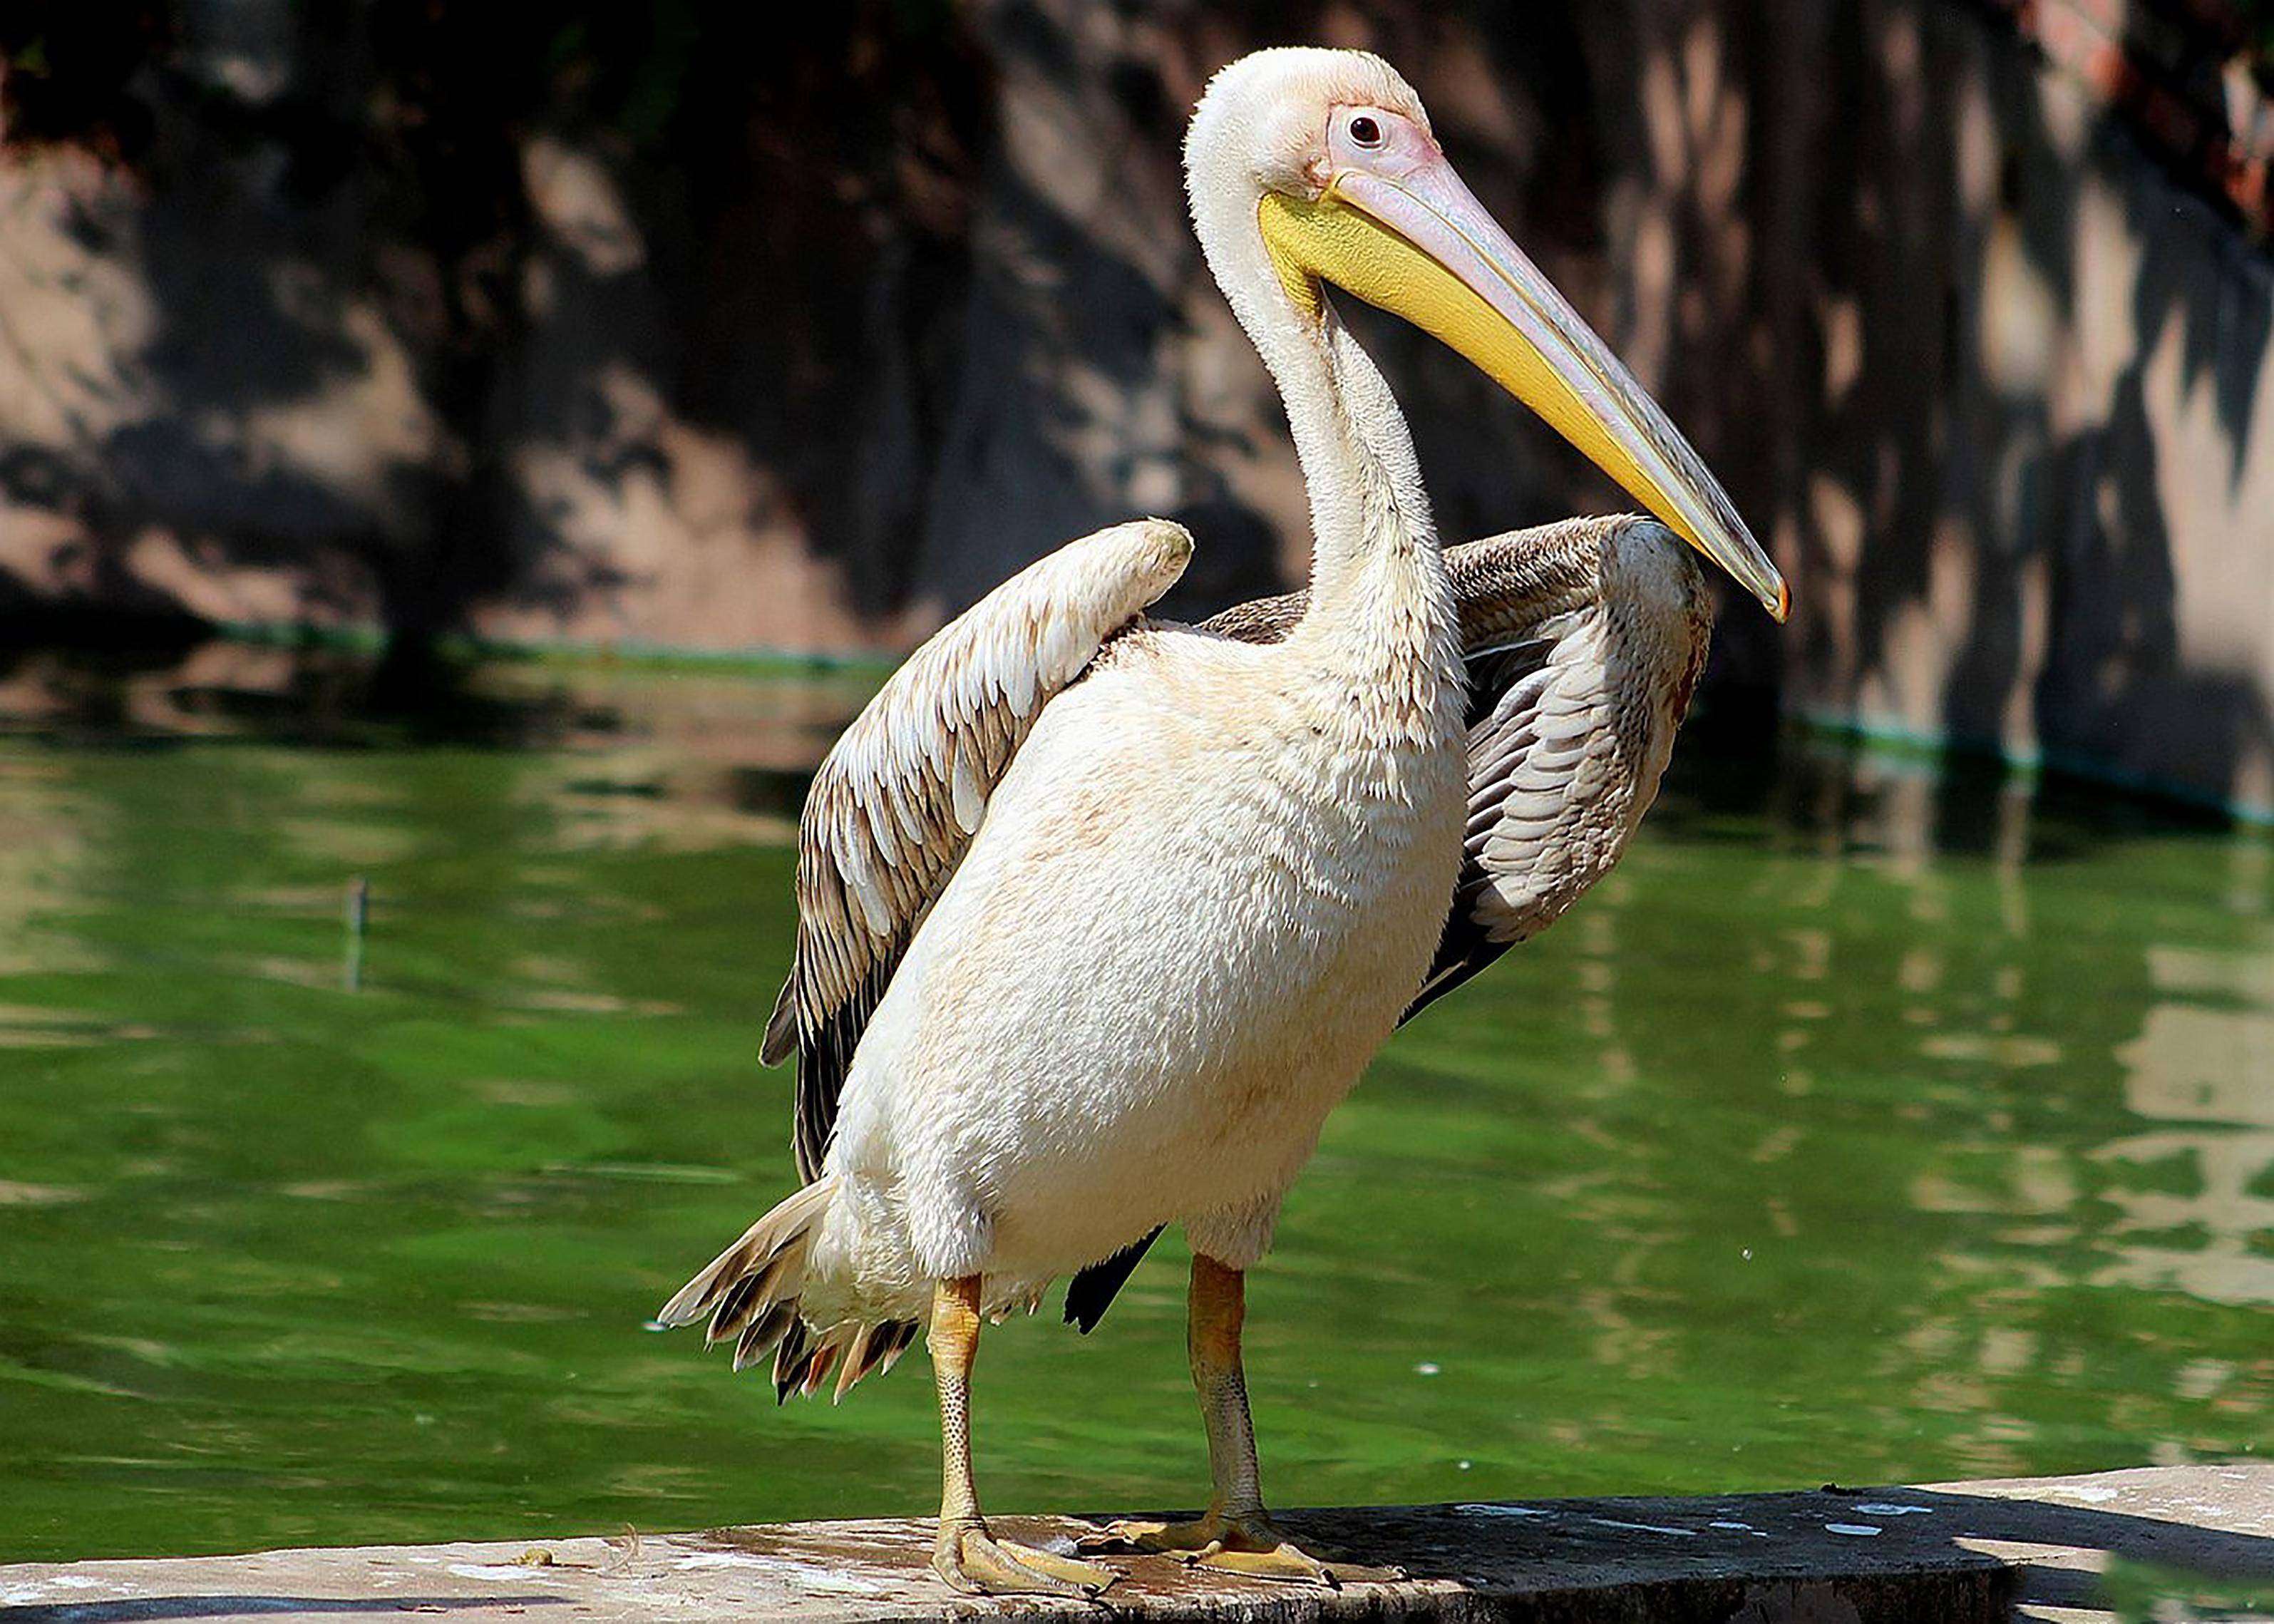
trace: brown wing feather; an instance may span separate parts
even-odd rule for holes
[[[1653,801],[1706,653],[1712,620],[1702,575],[1688,549],[1655,521],[1623,517],[1573,521],[1454,548],[1469,680],[1468,806],[1463,865],[1441,946],[1405,1019],[1488,966],[1510,947],[1549,927],[1615,864]]]
[[[801,1177],[818,1177],[854,1050],[917,927],[965,853],[993,790],[1046,703],[1080,675],[1111,636],[1129,625],[1180,575],[1192,553],[1189,534],[1169,522],[1148,520],[1114,527],[1065,545],[1003,584],[929,640],[892,676],[832,749],[816,775],[801,821],[795,888],[799,916],[793,966],[767,1027],[760,1056],[772,1064],[795,1049],[799,1060],[794,1144]]]

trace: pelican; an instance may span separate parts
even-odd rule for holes
[[[1783,619],[1785,586],[1691,447],[1456,177],[1409,85],[1371,54],[1284,48],[1248,56],[1218,72],[1194,110],[1185,153],[1189,207],[1208,264],[1282,393],[1308,488],[1314,545],[1308,590],[1186,628],[1143,613],[1185,569],[1192,540],[1177,524],[1139,520],[1075,541],[1013,577],[930,639],[889,680],[821,764],[801,820],[794,962],[764,1039],[763,1058],[799,1057],[794,1146],[802,1187],[763,1216],[659,1311],[733,1344],[737,1370],[771,1355],[778,1392],[843,1391],[928,1333],[942,1419],[943,1493],[932,1565],[959,1590],[1096,1595],[1119,1569],[996,1538],[983,1516],[972,1470],[969,1385],[981,1327],[1071,1274],[1067,1316],[1088,1328],[1162,1226],[1178,1222],[1192,1244],[1188,1349],[1209,1446],[1214,1492],[1195,1522],[1112,1524],[1085,1549],[1164,1552],[1235,1572],[1325,1583],[1380,1575],[1302,1552],[1273,1523],[1261,1498],[1239,1350],[1245,1282],[1327,1116],[1401,1019],[1555,917],[1610,866],[1653,794],[1706,644],[1702,553]],[[1389,310],[1437,336],[1545,418],[1657,516],[1569,522],[1441,551],[1407,429],[1384,379],[1338,318],[1329,287]]]

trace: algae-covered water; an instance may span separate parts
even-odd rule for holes
[[[221,644],[147,670],[26,659],[0,681],[0,1556],[4,1558],[561,1533],[931,1509],[937,1488],[932,1402],[920,1356],[845,1402],[776,1405],[767,1383],[641,1324],[672,1288],[788,1185],[787,1076],[757,1066],[757,1036],[787,957],[791,823],[809,764],[862,696],[861,680],[500,667],[373,713],[371,673],[351,662]],[[2274,859],[2267,841],[2070,789],[1788,737],[1773,751],[1728,720],[1690,737],[1629,862],[1568,921],[1401,1034],[1329,1127],[1251,1290],[1250,1374],[1269,1492],[1289,1504],[1712,1490],[2070,1470],[2249,1454],[2266,1440],[2274,1389]],[[1094,1337],[1037,1317],[987,1335],[977,1401],[982,1490],[1000,1510],[1193,1504],[1205,1470],[1182,1354],[1182,1251],[1165,1240]],[[369,893],[360,950],[343,922],[356,883]]]

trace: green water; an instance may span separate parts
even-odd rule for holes
[[[776,1405],[766,1383],[641,1323],[672,1288],[788,1185],[787,1078],[754,1061],[788,941],[789,825],[809,763],[861,697],[858,682],[503,668],[375,723],[358,667],[226,646],[154,671],[30,661],[1,678],[0,1084],[0,1558],[689,1527],[740,1520],[929,1511],[937,1486],[932,1404],[921,1357],[846,1402]],[[1742,754],[1728,726],[1692,736],[1635,853],[1577,915],[1400,1035],[1331,1124],[1251,1291],[1249,1365],[1269,1492],[1287,1504],[1713,1490],[2083,1470],[2250,1453],[2266,1438],[2274,1374],[2274,850],[2103,798],[1788,739],[1777,756]],[[1039,1318],[988,1335],[978,1377],[982,1489],[1001,1510],[1192,1504],[1205,1471],[1181,1350],[1182,1252],[1164,1241],[1093,1338]],[[363,961],[350,962],[342,901],[358,876],[372,898]]]

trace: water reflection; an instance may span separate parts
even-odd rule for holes
[[[0,1502],[40,1507],[10,1535],[17,1553],[179,1548],[922,1510],[935,1466],[924,1384],[885,1382],[841,1411],[791,1407],[636,1327],[691,1261],[787,1183],[786,1079],[757,1069],[752,1049],[787,948],[788,831],[810,764],[861,699],[862,682],[521,665],[471,672],[444,716],[365,716],[341,656],[234,649],[121,672],[26,659],[0,682]],[[2255,1448],[2274,1402],[2274,924],[2266,844],[2056,783],[1800,738],[1770,758],[1694,728],[1638,849],[1576,915],[1404,1033],[1333,1121],[1253,1293],[1258,1417],[1291,1500],[1410,1500],[2062,1470]],[[990,1343],[990,1464],[1005,1505],[1177,1502],[1201,1470],[1183,1384],[1178,1260],[1166,1244],[1091,1340],[1035,1325]],[[343,989],[343,901],[358,878],[370,888],[358,990]]]
[[[2268,846],[2255,838],[2225,840],[2224,908],[2241,921],[2215,945],[2195,939],[2202,921],[2159,905],[2153,887],[2118,883],[2076,889],[2053,864],[2029,867],[2038,787],[2031,777],[1977,772],[1939,783],[1912,764],[1876,762],[1864,753],[1818,751],[1806,770],[1820,781],[1798,801],[1811,808],[1824,869],[1818,884],[1795,898],[1802,910],[1834,906],[1843,878],[1867,866],[1901,888],[1913,936],[1894,970],[1904,1025],[1920,1030],[1914,1053],[1988,1101],[1997,1094],[2052,1088],[2078,1108],[2080,1083],[2115,1084],[2121,1132],[2058,1144],[2013,1142],[2014,1111],[1983,1109],[1979,1137],[1962,1139],[1921,1177],[1914,1195],[1922,1209],[2004,1211],[2031,1217],[2029,1237],[2038,1244],[2087,1242],[2110,1257],[2090,1272],[2093,1281],[2175,1289],[2208,1301],[2274,1303],[2274,930],[2267,928]],[[1953,918],[1953,893],[1974,882],[1960,853],[1984,860],[1999,907],[1992,920]],[[2062,791],[2062,850],[2097,831],[2089,790]],[[1794,979],[1826,980],[1832,966],[1829,936],[1809,932]],[[2039,891],[2058,913],[2053,940],[2035,940],[2030,905]],[[1838,1019],[1837,1007],[1812,1002],[1787,1011]],[[1806,1033],[1788,1026],[1779,1041],[1788,1051],[1807,1047]],[[2090,972],[2073,976],[2082,948],[2090,949]],[[2159,939],[2159,926],[2188,938],[2185,945]],[[1982,1165],[2004,1143],[2001,1170]]]
[[[2138,1034],[2118,1051],[2127,1071],[2127,1101],[2150,1130],[2110,1142],[2095,1154],[2110,1167],[2112,1181],[2105,1196],[2124,1214],[2118,1231],[2134,1240],[2122,1259],[2102,1273],[2108,1282],[2173,1288],[2211,1301],[2274,1304],[2274,950],[2212,953],[2197,949],[2157,945],[2146,954],[2151,981],[2165,1000],[2149,1009]]]
[[[1562,1181],[1556,1193],[1622,1249],[1608,1285],[1578,1295],[1599,1363],[1640,1379],[1663,1375],[1670,1355],[1633,1321],[1638,1281],[1697,1278],[1701,1222],[1746,1214],[1719,1251],[1756,1266],[1791,1242],[1824,1268],[1844,1254],[1862,1274],[1838,1299],[1862,1323],[1829,1327],[1798,1267],[1775,1293],[1793,1329],[1864,1338],[1889,1401],[1874,1407],[1894,1431],[1918,1434],[1922,1416],[1946,1417],[1936,1451],[1957,1470],[2030,1471],[2073,1447],[2074,1430],[2044,1419],[2049,1395],[2102,1389],[2108,1413],[2145,1431],[2151,1412],[2169,1429],[2140,1443],[2140,1457],[2254,1447],[2249,1436],[2173,1425],[2163,1397],[2208,1401],[2223,1416],[2265,1416],[2274,1387],[2261,1320],[2206,1320],[2204,1305],[2274,1302],[2274,936],[2267,918],[2265,844],[2154,816],[2096,792],[1977,767],[1939,776],[1921,759],[1821,742],[1787,751],[1767,798],[1779,813],[1760,834],[1775,855],[1736,862],[1700,906],[1701,839],[1723,836],[1711,778],[1677,783],[1646,846],[1554,944],[1572,968],[1567,991],[1547,991],[1545,966],[1527,966],[1536,1008],[1567,1004],[1593,1051],[1567,1098],[1666,1095],[1652,1132],[1609,1130],[1617,1167]],[[2242,1357],[2191,1357],[2183,1326],[2220,1325]],[[1700,1200],[1713,1176],[1679,1163],[1720,1154],[1741,1200]],[[1705,944],[1721,965],[1696,988],[1669,982],[1667,972]],[[1709,1337],[1679,1327],[1693,1347],[1671,1363],[1705,1364]],[[1683,1009],[1711,980],[1710,1007]],[[1596,1137],[1593,1116],[1566,1124]]]

